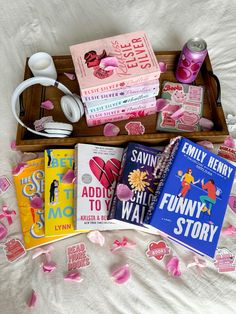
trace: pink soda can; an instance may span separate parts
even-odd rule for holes
[[[182,83],[192,83],[196,78],[205,58],[207,54],[207,45],[205,41],[203,39],[199,38],[193,38],[189,40],[188,40],[186,44],[185,44],[181,53],[176,71],[175,75],[177,80]]]

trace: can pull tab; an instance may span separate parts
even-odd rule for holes
[[[211,71],[209,71],[209,75],[214,78],[215,81],[217,86],[217,91],[216,102],[218,107],[221,107],[222,106],[221,99],[221,87],[220,82],[217,76]]]

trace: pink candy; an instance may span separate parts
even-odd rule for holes
[[[131,274],[130,273],[129,265],[127,264],[125,265],[120,267],[113,271],[111,275],[114,280],[117,284],[122,284],[128,281],[130,277]]]
[[[224,142],[224,145],[230,148],[235,148],[235,143],[233,138],[230,134],[229,136],[227,136]]]
[[[112,136],[116,136],[118,135],[120,131],[119,127],[118,127],[115,125],[111,123],[109,123],[105,125],[103,131],[104,136],[108,136],[106,137]]]
[[[227,227],[222,229],[222,234],[226,236],[236,237],[236,228],[234,226],[230,225]]]
[[[133,196],[133,192],[127,185],[123,184],[118,184],[116,190],[116,196],[117,196],[119,200],[123,201],[127,201],[131,199]]]
[[[41,103],[41,108],[48,110],[50,110],[54,109],[54,106],[52,101],[48,100],[45,101]]]

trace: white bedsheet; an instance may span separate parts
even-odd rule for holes
[[[44,274],[40,269],[38,260],[32,261],[29,253],[14,264],[7,263],[2,249],[0,249],[0,313],[9,314],[21,314],[30,312],[25,303],[33,287],[38,297],[37,305],[31,312],[45,314],[99,313],[103,314],[118,313],[220,313],[235,313],[236,301],[236,272],[219,274],[212,263],[208,262],[201,276],[193,269],[187,270],[184,260],[190,253],[181,247],[169,242],[174,254],[180,258],[182,276],[178,278],[171,278],[164,269],[164,261],[147,260],[145,252],[150,241],[159,239],[159,237],[132,231],[119,231],[115,232],[104,232],[106,239],[106,246],[101,248],[89,242],[84,234],[54,243],[53,259],[58,265],[56,271],[50,274]],[[168,0],[131,1],[59,0],[7,0],[1,0],[0,20],[1,32],[0,56],[1,72],[0,125],[1,146],[0,155],[0,175],[11,176],[11,168],[19,157],[18,153],[10,151],[10,143],[16,136],[16,123],[10,110],[10,99],[12,91],[23,78],[26,57],[38,51],[46,51],[52,55],[69,54],[69,45],[77,43],[138,30],[145,30],[148,34],[155,50],[180,50],[187,39],[197,36],[202,37],[208,42],[208,48],[214,71],[221,81],[222,93],[222,103],[226,112],[236,113],[235,99],[236,87],[236,0],[219,1],[213,0],[172,1]],[[66,261],[65,248],[70,245],[82,241],[86,243],[92,266],[80,270],[84,279],[82,283],[64,282],[63,275],[66,271]],[[119,265],[129,263],[132,273],[132,278],[128,283],[122,286],[115,285],[110,278],[110,269],[115,265]],[[137,248],[124,254],[114,255],[110,253],[109,248],[116,237],[121,238],[124,234],[137,243]],[[12,208],[18,209],[13,188],[0,198],[1,204],[6,203]],[[9,228],[9,236],[21,237],[19,214]],[[227,247],[236,254],[236,239],[221,237],[219,245]],[[228,208],[225,223],[236,224],[236,218]]]

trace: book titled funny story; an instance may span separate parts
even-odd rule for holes
[[[155,228],[171,239],[177,242],[201,255],[205,255],[214,258],[215,253],[222,226],[229,197],[235,174],[235,167],[224,159],[183,137],[179,137],[172,140],[169,159],[171,161],[165,168],[162,174],[162,178],[155,192],[155,196],[145,217],[144,225],[150,228]]]

